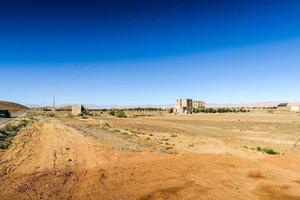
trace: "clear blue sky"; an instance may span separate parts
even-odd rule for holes
[[[48,1],[13,1],[13,3],[0,3],[0,72],[1,76],[0,99],[27,104],[50,104],[53,89],[56,85],[58,104],[73,103],[80,103],[104,105],[171,104],[179,97],[189,97],[213,103],[237,103],[263,101],[300,101],[300,11],[300,1],[230,1],[144,1],[127,1],[78,1]]]

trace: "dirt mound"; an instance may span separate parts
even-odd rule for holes
[[[22,110],[26,110],[29,108],[25,106],[17,103],[10,102],[4,101],[0,101],[0,109],[12,110],[15,111]]]

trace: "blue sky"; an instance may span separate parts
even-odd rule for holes
[[[121,105],[164,104],[173,103],[177,97],[189,97],[215,103],[237,103],[263,101],[300,101],[299,85],[300,61],[300,2],[295,1],[224,1],[213,1],[152,1],[93,1],[83,2],[56,1],[39,3],[31,1],[25,2],[1,3],[0,10],[0,71],[2,83],[0,87],[1,99],[28,104],[50,104],[53,88],[56,87],[58,104],[73,103],[80,103],[106,105],[117,104]]]

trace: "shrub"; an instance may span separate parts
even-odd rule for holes
[[[8,140],[1,141],[0,144],[0,149],[4,149],[8,148],[8,147],[11,143],[11,139],[6,139]]]
[[[212,108],[208,108],[208,112],[211,113],[215,112],[214,111],[214,109]]]
[[[114,110],[110,110],[109,113],[110,115],[115,116],[115,111]]]
[[[125,117],[125,113],[122,111],[116,111],[114,114],[114,116],[121,118]]]
[[[225,112],[225,109],[221,108],[218,108],[217,111],[218,113],[222,113]]]
[[[11,141],[16,134],[29,123],[30,119],[23,119],[14,123],[10,123],[5,126],[4,128],[0,129],[0,149],[6,149],[10,145]]]
[[[277,152],[271,148],[262,148],[258,146],[257,149],[257,151],[264,152],[268,154],[273,155],[279,154],[279,152]]]
[[[117,111],[113,114],[117,117],[122,118],[126,118],[126,116],[124,112],[125,111],[120,110],[118,111]]]
[[[193,109],[193,112],[196,113],[222,113],[235,112],[233,113],[241,112],[246,113],[244,112],[248,112],[250,111],[243,108],[201,108],[199,109]]]
[[[264,148],[262,151],[268,154],[274,155],[279,154],[279,153],[270,148]]]
[[[261,147],[258,146],[257,149],[257,151],[261,151],[262,150]]]

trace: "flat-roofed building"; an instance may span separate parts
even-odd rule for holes
[[[203,101],[193,101],[193,107],[197,109],[201,108],[205,108],[205,102]]]
[[[300,103],[281,103],[277,106],[278,110],[284,111],[299,112],[300,112]]]
[[[295,112],[300,112],[300,103],[289,103],[288,106],[290,110],[290,111]]]
[[[73,116],[77,116],[81,114],[83,112],[84,108],[82,105],[72,105],[72,114]]]
[[[191,114],[193,110],[193,100],[191,99],[178,99],[176,102],[175,113],[180,114]]]

